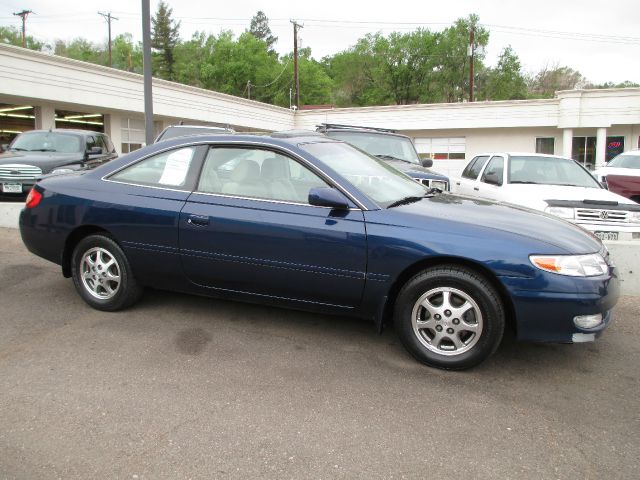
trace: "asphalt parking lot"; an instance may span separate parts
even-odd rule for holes
[[[27,253],[16,230],[0,229],[0,479],[75,478],[292,478],[349,478],[600,479],[637,478],[640,466],[639,297],[622,297],[615,322],[597,343],[576,345],[519,344],[507,338],[494,357],[474,370],[454,373],[425,368],[409,357],[390,329],[379,336],[367,322],[153,291],[147,292],[141,303],[128,311],[112,314],[92,310],[81,301],[70,280],[62,278],[59,267]]]

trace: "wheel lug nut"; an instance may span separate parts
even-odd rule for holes
[[[451,328],[448,328],[447,331],[448,334],[453,334],[454,332],[455,331]]]
[[[434,317],[437,321],[441,320],[441,316],[440,314],[436,314]]]
[[[460,321],[458,318],[454,318],[456,319],[453,319],[452,323],[455,325],[457,325],[461,322]]]
[[[444,314],[448,317],[451,316],[451,311],[449,310],[445,310]]]
[[[436,328],[437,331],[440,332],[441,332],[443,328],[442,327],[441,325],[437,325]]]

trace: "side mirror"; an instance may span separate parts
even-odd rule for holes
[[[421,165],[425,168],[429,168],[433,166],[433,160],[431,159],[421,159]]]
[[[345,210],[349,208],[349,201],[343,194],[334,188],[326,187],[316,187],[309,190],[308,201],[310,205],[333,208],[334,209]]]
[[[502,178],[499,177],[497,172],[493,171],[487,173],[484,178],[485,183],[501,186],[502,184]]]
[[[87,150],[87,155],[95,155],[102,154],[103,152],[101,147],[95,146],[88,149]]]

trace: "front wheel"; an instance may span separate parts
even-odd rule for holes
[[[505,320],[504,308],[496,290],[483,276],[468,268],[457,266],[441,266],[427,269],[410,279],[400,291],[395,305],[394,316],[395,327],[402,343],[415,358],[428,365],[440,368],[455,370],[469,368],[480,363],[491,355],[497,348],[503,336]]]
[[[94,308],[106,311],[116,311],[132,305],[140,296],[143,288],[136,282],[125,254],[114,240],[104,235],[91,235],[81,240],[74,250],[72,258],[72,276],[76,289],[85,302]]]

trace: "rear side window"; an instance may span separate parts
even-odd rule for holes
[[[489,156],[480,156],[472,160],[462,173],[462,177],[475,180],[478,176],[483,167],[488,160]]]
[[[196,149],[195,147],[188,147],[159,154],[141,161],[122,170],[111,176],[110,180],[146,186],[151,186],[178,189],[184,189],[187,185],[188,175]]]

